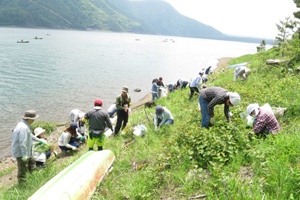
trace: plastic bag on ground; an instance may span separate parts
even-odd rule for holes
[[[287,108],[275,107],[271,107],[273,111],[275,116],[278,117],[283,116],[285,111],[287,110]]]
[[[144,136],[147,131],[147,128],[143,125],[139,125],[134,127],[134,131],[133,134],[137,136]]]

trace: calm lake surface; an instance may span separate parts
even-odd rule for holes
[[[237,57],[242,55],[256,53],[256,44],[176,37],[164,36],[140,35],[136,34],[57,30],[39,29],[0,28],[0,119],[1,130],[0,135],[0,159],[11,154],[11,146],[12,131],[16,124],[20,121],[26,110],[35,110],[41,116],[37,119],[41,121],[64,122],[68,121],[68,115],[71,110],[76,108],[85,112],[93,108],[93,101],[98,98],[103,99],[103,108],[107,109],[115,100],[116,96],[121,93],[122,86],[128,85],[133,104],[150,92],[152,79],[162,76],[165,84],[174,83],[180,78],[189,80],[198,74],[201,69],[210,66],[216,67],[219,58],[226,57]],[[16,43],[21,39],[30,41],[28,43]],[[141,88],[140,94],[132,91],[137,88]],[[36,36],[44,39],[32,39]]]

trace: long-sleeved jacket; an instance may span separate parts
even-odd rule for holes
[[[214,116],[214,106],[220,104],[224,104],[224,113],[227,119],[229,119],[230,118],[229,113],[229,107],[226,103],[226,100],[229,99],[228,91],[220,87],[208,87],[210,88],[202,89],[200,92],[200,94],[204,101],[208,103],[207,109],[208,111],[209,116],[212,117]]]
[[[111,121],[107,112],[103,111],[101,107],[99,106],[95,106],[93,110],[91,110],[85,114],[84,118],[89,120],[89,129],[98,130],[104,131],[106,126],[106,125],[111,129],[112,129],[112,125]]]
[[[41,149],[41,145],[40,143],[36,141],[35,143],[33,140],[32,156],[35,161],[42,162],[46,162],[46,152],[42,152]],[[47,144],[47,141],[43,139],[38,139],[41,140],[43,143]]]
[[[159,86],[158,86],[156,82],[153,82],[152,86],[151,93],[157,93],[158,91]]]
[[[73,148],[73,146],[69,144],[69,143],[71,139],[71,133],[67,132],[63,132],[60,136],[58,140],[58,145],[60,146],[64,146],[68,148]]]
[[[131,98],[127,93],[126,96],[127,97],[123,97],[121,93],[116,99],[116,106],[118,110],[125,110],[125,106],[123,105],[128,105],[128,108],[130,108],[131,102]]]
[[[12,155],[14,158],[23,157],[27,157],[27,158],[31,157],[32,153],[32,134],[31,132],[30,125],[26,120],[22,120],[22,121],[18,123],[13,132],[12,143]]]
[[[166,120],[170,119],[174,120],[174,119],[170,111],[165,107],[163,107],[163,111],[164,110],[161,116],[159,116],[155,114],[154,119],[154,125],[157,126],[158,124],[158,118],[162,118],[162,120],[160,124],[158,125],[161,126],[166,122]]]
[[[270,132],[274,133],[280,130],[280,127],[278,122],[274,114],[268,112],[263,110],[264,109],[260,109],[258,114],[257,117],[257,121],[253,128],[253,130],[255,133],[259,133],[265,126]]]
[[[201,78],[198,74],[198,76],[194,78],[190,84],[190,87],[200,87],[201,85],[200,80],[201,82]]]

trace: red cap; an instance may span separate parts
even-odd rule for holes
[[[102,106],[102,100],[98,99],[96,99],[94,103],[94,106]]]

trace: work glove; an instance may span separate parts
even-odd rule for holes
[[[82,135],[79,139],[81,140],[79,141],[85,141],[87,139],[83,136]]]
[[[39,140],[38,139],[39,144],[45,144],[43,141]]]
[[[23,162],[25,162],[29,159],[27,157],[23,157],[21,158]]]
[[[215,124],[215,119],[214,118],[210,118],[210,124],[213,125]]]
[[[73,146],[72,145],[72,150],[77,150],[77,147]]]

